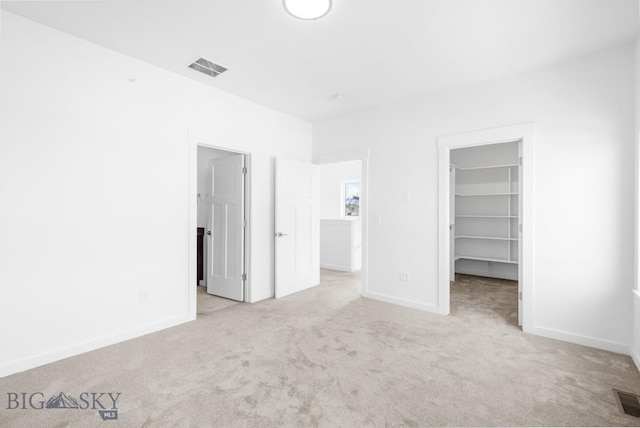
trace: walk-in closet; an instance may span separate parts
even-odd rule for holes
[[[518,279],[519,172],[519,142],[470,147],[451,151],[452,174],[455,178],[453,189],[455,218],[454,227],[454,248],[455,272],[460,273],[516,280]]]
[[[461,274],[518,281],[519,263],[519,216],[521,204],[519,179],[520,175],[520,141],[506,143],[483,145],[451,150],[451,228],[452,270],[456,274]]]

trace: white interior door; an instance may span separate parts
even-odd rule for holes
[[[276,241],[275,296],[278,298],[318,285],[320,280],[319,269],[320,260],[319,255],[319,166],[302,162],[283,159],[276,159],[276,172],[275,183],[276,187],[275,222]]]
[[[244,301],[244,233],[245,229],[244,216],[244,155],[234,155],[228,157],[210,160],[209,165],[211,173],[207,236],[207,292],[217,296],[240,301]]]

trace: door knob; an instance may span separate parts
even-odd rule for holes
[[[275,235],[278,237],[288,236],[288,234],[280,232],[279,232]]]
[[[213,235],[212,234],[210,230],[205,233],[209,236]]]

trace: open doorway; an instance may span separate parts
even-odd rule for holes
[[[318,285],[320,281],[320,201],[319,168],[323,165],[357,161],[361,162],[361,177],[357,202],[359,225],[358,231],[361,244],[359,249],[361,266],[359,280],[354,280],[355,289],[360,288],[360,295],[369,297],[367,268],[368,254],[368,217],[367,213],[368,167],[369,149],[359,149],[347,151],[314,155],[314,164],[278,158],[275,161],[275,222],[274,227],[275,253],[275,297],[279,298]],[[351,198],[349,210],[355,209],[353,198]],[[351,273],[334,270],[334,272],[344,275]],[[339,214],[341,196],[337,201]],[[342,193],[339,186],[338,192]]]
[[[501,251],[496,259],[503,264],[495,267],[496,260],[484,260],[490,272],[517,273],[517,320],[525,333],[535,330],[533,316],[534,299],[532,274],[533,270],[533,148],[536,125],[532,122],[438,137],[439,190],[438,205],[439,216],[438,237],[439,258],[438,265],[438,300],[437,313],[450,314],[451,280],[455,279],[456,261],[457,255],[466,256],[465,260],[472,260],[474,250],[479,248],[480,237],[487,238],[496,237],[500,239],[484,241],[506,241],[507,245],[501,248],[495,242],[490,244],[494,257]],[[517,143],[519,157],[515,161],[509,160],[502,166],[496,158],[492,165],[506,171],[508,185],[500,190],[490,189],[497,177],[484,179],[487,183],[483,189],[467,176],[467,190],[473,195],[459,198],[470,198],[469,202],[461,202],[466,209],[478,211],[456,212],[455,204],[458,198],[452,197],[459,190],[461,194],[464,189],[455,189],[456,168],[452,168],[452,156],[453,150],[491,145],[501,143]],[[481,223],[490,218],[504,218],[500,236],[488,234],[488,228],[483,233],[472,224],[456,225],[457,219],[465,215],[477,217],[476,223]],[[502,212],[495,211],[488,202],[471,203],[471,198],[488,199],[499,197],[507,199],[499,206],[508,211]],[[467,239],[472,243],[459,245],[456,253],[456,237]],[[515,271],[511,268],[504,269],[505,261],[518,262]],[[513,175],[517,168],[517,181],[508,179],[509,169]],[[479,237],[468,238],[474,231],[479,233]],[[468,171],[473,171],[471,163]],[[469,262],[465,262],[470,269]]]
[[[450,150],[450,224],[451,302],[453,314],[475,311],[490,312],[503,322],[516,326],[521,326],[518,295],[518,286],[521,196],[520,175],[521,141],[487,144]]]
[[[204,315],[233,306],[246,300],[247,264],[247,236],[248,216],[246,182],[248,160],[246,154],[205,146],[197,145],[197,316]]]
[[[353,287],[356,292],[360,292],[362,261],[362,160],[351,161],[323,164],[319,166],[319,173],[320,201],[319,205],[320,217],[320,279],[323,284],[337,283],[342,284],[346,287]]]

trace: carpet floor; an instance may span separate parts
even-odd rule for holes
[[[240,304],[240,302],[216,296],[208,294],[206,286],[197,286],[197,316],[203,316],[219,310],[225,309]]]
[[[460,275],[451,287],[452,309],[450,317],[440,316],[359,297],[359,277],[324,270],[321,285],[282,299],[236,305],[199,317],[196,321],[0,379],[0,425],[13,427],[118,426],[165,427],[181,426],[246,427],[307,426],[347,427],[382,426],[635,426],[640,420],[620,413],[611,388],[640,394],[640,376],[630,357],[525,334],[516,325],[516,283]],[[40,410],[6,410],[8,391],[42,391],[45,399],[62,391],[78,399],[80,391],[119,392],[117,421],[102,422],[97,411],[70,409]]]

